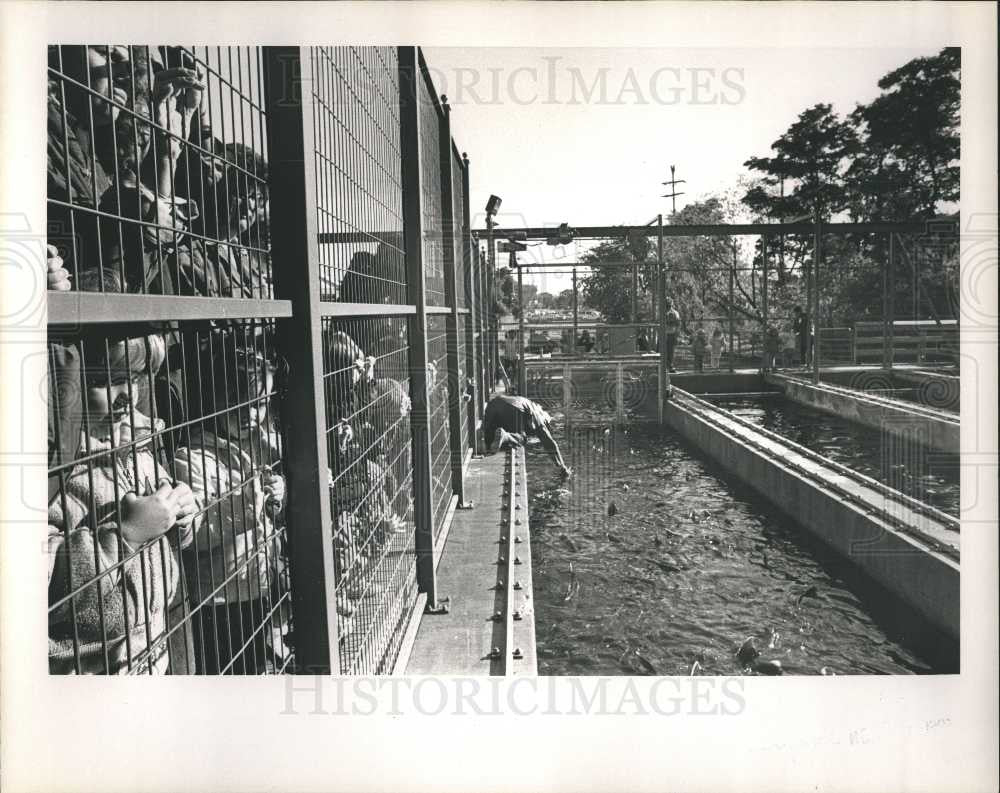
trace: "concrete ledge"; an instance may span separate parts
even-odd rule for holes
[[[897,530],[884,520],[851,503],[785,464],[780,457],[758,451],[734,433],[727,432],[686,408],[681,400],[671,400],[667,405],[665,419],[675,431],[736,477],[754,489],[789,515],[808,531],[853,564],[870,578],[899,597],[933,625],[958,640],[960,624],[960,588],[959,563],[916,539]],[[790,449],[786,459],[795,457]]]
[[[883,431],[912,440],[916,440],[934,450],[957,454],[960,452],[960,422],[957,415],[909,403],[875,396],[833,385],[821,383],[817,385],[800,378],[782,374],[770,374],[765,378],[768,383],[783,389],[786,396],[801,404]]]

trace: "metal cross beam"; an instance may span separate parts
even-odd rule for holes
[[[815,231],[815,223],[800,222],[790,223],[709,224],[703,225],[664,225],[663,232],[664,237],[695,236],[771,235],[793,234],[812,235]],[[822,233],[838,234],[857,233],[917,233],[928,230],[930,221],[910,221],[906,222],[833,223],[822,223]],[[574,239],[602,239],[623,237],[633,235],[657,236],[659,231],[655,226],[591,226],[574,228]],[[523,228],[502,228],[494,230],[494,235],[500,238],[516,234],[521,235],[526,239],[547,239],[555,229],[543,227],[527,227]],[[488,234],[484,228],[473,232],[477,238],[484,237]]]

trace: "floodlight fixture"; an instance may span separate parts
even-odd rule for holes
[[[485,208],[486,213],[490,218],[496,215],[501,205],[502,201],[500,197],[491,194]]]

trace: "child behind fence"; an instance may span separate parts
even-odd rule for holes
[[[210,371],[201,373],[192,393],[207,393],[201,412],[215,418],[204,419],[175,454],[174,467],[178,479],[189,483],[205,511],[200,530],[196,532],[187,571],[188,587],[194,609],[196,658],[201,674],[253,674],[271,672],[284,654],[283,637],[286,628],[281,608],[271,614],[275,585],[282,570],[276,533],[284,503],[284,478],[271,470],[270,462],[278,459],[278,439],[272,425],[267,403],[273,387],[273,367],[257,351],[222,344],[208,364]]]
[[[156,450],[156,436],[164,424],[140,411],[140,383],[158,370],[164,358],[164,341],[158,334],[109,342],[105,336],[86,338],[82,345],[82,387],[77,394],[79,406],[66,405],[66,412],[79,412],[81,416],[57,415],[56,438],[62,447],[58,427],[83,428],[75,457],[80,461],[61,476],[48,508],[49,588],[49,658],[51,673],[123,673],[131,671],[165,673],[170,666],[170,643],[184,642],[184,627],[171,626],[172,635],[167,639],[168,611],[177,604],[179,577],[175,548],[189,545],[198,505],[186,484],[174,485]]]

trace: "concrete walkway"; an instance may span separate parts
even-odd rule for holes
[[[507,513],[503,498],[507,455],[495,454],[470,461],[466,482],[466,497],[475,504],[472,510],[457,510],[437,570],[438,599],[449,598],[450,613],[441,615],[423,615],[405,671],[409,675],[478,675],[503,674],[503,660],[490,657],[492,648],[504,646],[505,622],[491,619],[498,610],[503,612],[507,589],[497,586],[500,539],[506,532]]]

